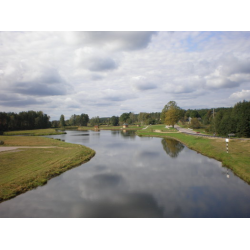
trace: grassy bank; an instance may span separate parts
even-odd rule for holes
[[[49,129],[44,129],[30,130],[14,131],[12,131],[4,132],[4,135],[12,135],[10,136],[17,135],[27,135],[36,136],[53,135],[64,134],[67,132],[57,131],[56,129],[48,128]]]
[[[229,153],[227,154],[226,150],[226,146],[225,139],[219,138],[206,138],[179,133],[162,133],[150,132],[155,126],[151,126],[149,129],[137,131],[137,135],[142,136],[163,137],[161,138],[168,137],[173,138],[178,140],[184,144],[188,147],[202,154],[215,159],[222,162],[223,165],[233,170],[235,174],[245,181],[250,184],[250,140],[244,140],[230,139],[229,146]]]
[[[204,126],[198,129],[191,129],[194,131],[205,135],[209,135],[213,136],[214,134],[215,133],[206,131],[207,126]],[[188,124],[184,125],[179,122],[178,125],[183,128],[191,128],[190,124]]]
[[[119,130],[123,129],[130,130],[141,130],[142,128],[143,127],[138,127],[134,125],[129,126],[128,128],[124,128],[121,126],[111,126],[101,125],[100,127],[99,125],[99,130]],[[79,129],[77,130],[94,130],[96,129],[92,126],[82,126],[77,128]]]
[[[0,153],[0,201],[9,199],[36,187],[45,184],[49,179],[62,173],[91,159],[95,155],[95,151],[91,149],[81,145],[67,143],[49,138],[29,136],[0,136],[0,140],[4,141],[4,146],[48,146],[48,148],[21,148],[15,151],[6,151]]]

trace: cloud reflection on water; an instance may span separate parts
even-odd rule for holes
[[[178,143],[158,138],[146,138],[134,137],[130,140],[125,140],[120,131],[113,133],[109,131],[102,131],[97,134],[91,131],[85,145],[96,150],[96,156],[89,162],[71,170],[49,181],[47,185],[28,192],[13,199],[0,204],[0,217],[113,217],[250,217],[250,186],[237,177],[231,174],[229,179],[221,172],[225,171],[216,160],[208,158],[189,149]],[[68,134],[63,137],[67,142],[80,143],[84,137],[70,136],[78,132],[67,131]]]

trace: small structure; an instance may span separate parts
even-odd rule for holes
[[[128,128],[128,124],[126,123],[124,123],[123,126],[123,128]]]
[[[99,125],[95,125],[94,128],[95,130],[99,130]]]

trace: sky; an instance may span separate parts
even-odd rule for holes
[[[169,101],[176,101],[178,106],[184,109],[195,109],[219,107],[230,107],[242,100],[250,100],[250,32],[230,31],[220,32],[178,31],[174,32],[160,31],[88,31],[84,32],[40,31],[23,31],[14,32],[2,31],[0,35],[0,112],[16,112],[32,110],[41,111],[51,116],[51,120],[58,120],[63,113],[67,120],[73,114],[87,113],[90,118],[96,116],[104,117],[119,116],[125,112],[160,112]]]

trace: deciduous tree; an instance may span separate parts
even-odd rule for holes
[[[175,101],[171,101],[166,105],[165,106],[163,110],[166,110],[165,115],[165,124],[170,125],[173,127],[179,120],[181,116],[181,111],[180,107],[178,107],[176,102]]]

